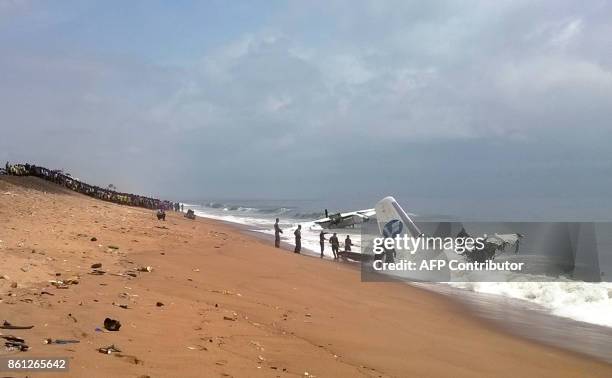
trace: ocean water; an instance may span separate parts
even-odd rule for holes
[[[190,204],[186,207],[193,209],[196,215],[247,226],[249,230],[273,236],[274,232],[273,227],[276,217],[280,220],[279,224],[283,232],[281,236],[281,242],[294,246],[294,232],[298,225],[302,225],[302,243],[303,253],[315,254],[318,256],[320,252],[319,237],[321,229],[314,221],[325,217],[324,208],[320,207],[318,201],[250,201],[244,200],[231,202],[209,201],[198,204]],[[326,230],[326,232],[337,232],[342,248],[345,237],[349,235],[354,245],[352,250],[359,252],[361,235],[360,227],[335,230]],[[327,243],[323,254],[331,259],[332,255],[331,247]],[[338,210],[329,208],[330,214]],[[332,234],[328,234],[325,238],[329,238]]]
[[[449,285],[457,290],[463,290],[525,301],[532,305],[540,306],[544,311],[557,316],[612,328],[612,283],[587,283],[565,279],[558,282],[537,282],[525,275],[513,274],[504,282],[455,282],[441,285]],[[273,236],[273,224],[278,216],[283,233],[280,241],[290,245],[294,245],[293,233],[298,225],[302,225],[302,252],[319,256],[319,233],[321,228],[313,221],[324,217],[324,201],[298,201],[294,200],[282,201],[236,200],[234,201],[205,201],[187,205],[199,216],[243,225],[252,231]],[[353,251],[360,252],[361,235],[359,226],[352,228],[326,231],[338,233],[338,238],[342,243],[348,234],[354,244]],[[374,207],[373,204],[354,203],[342,209],[329,209],[330,213],[341,211],[345,212]],[[326,244],[324,253],[326,258],[332,258],[331,247]]]

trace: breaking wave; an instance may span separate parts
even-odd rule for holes
[[[539,305],[545,308],[555,315],[594,324],[612,327],[612,283],[590,283],[578,281],[565,280],[560,282],[541,282],[529,281],[524,276],[512,282],[458,282],[450,283],[451,286],[480,293],[493,294],[528,301]]]
[[[250,206],[229,203],[215,202],[209,202],[201,206],[204,208],[227,211],[231,211],[248,213],[271,214],[275,214],[279,215],[284,214],[291,211],[293,209],[290,207],[262,207],[262,208]]]

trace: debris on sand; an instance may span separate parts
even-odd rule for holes
[[[257,349],[263,352],[264,351],[264,347],[259,342],[251,340],[250,343],[250,344],[254,345]]]
[[[137,271],[144,272],[152,272],[153,268],[151,266],[147,266],[145,267],[141,267],[137,268]]]
[[[69,278],[71,279],[61,280],[50,280],[49,283],[55,287],[59,289],[66,289],[71,285],[75,285],[79,284],[79,280],[76,278]]]
[[[228,290],[223,290],[209,289],[208,291],[213,293],[217,293],[225,295],[229,295],[233,296],[233,295],[241,297],[242,295],[243,294],[232,292],[234,291]]]
[[[192,350],[208,351],[208,348],[207,348],[203,346],[196,346],[198,347],[191,346],[187,346],[187,349]]]
[[[5,340],[13,342],[23,343],[26,341],[23,339],[19,338],[15,336],[9,335],[0,335],[0,338],[2,338]]]
[[[118,297],[124,299],[128,299],[133,302],[135,302],[135,298],[138,297],[138,294],[132,294],[125,292],[123,292],[119,294],[118,293]],[[126,289],[130,289],[128,288],[126,287]]]
[[[235,321],[237,320],[233,317],[228,316],[224,316],[223,319],[226,320],[231,321]]]
[[[117,331],[121,328],[121,324],[120,321],[109,318],[105,318],[104,323],[104,328],[109,331]]]
[[[58,289],[68,289],[68,285],[65,284],[61,281],[51,281],[50,283],[55,287]]]
[[[72,344],[80,343],[80,341],[79,340],[65,339],[54,339],[48,338],[43,341],[44,344],[55,344],[59,345]]]
[[[118,246],[110,245],[108,247],[109,249],[118,250],[119,248]]]
[[[13,325],[7,321],[5,320],[1,326],[0,324],[0,329],[5,329],[20,330],[31,329],[34,327],[33,325],[29,326],[19,326]]]
[[[196,219],[196,214],[195,216],[194,210],[190,209],[189,208],[187,212],[184,216],[189,219],[194,220]]]
[[[118,353],[122,351],[113,344],[108,346],[98,348],[98,351],[105,354]]]
[[[112,305],[115,306],[125,309],[128,309],[128,305],[126,304],[121,304],[114,302],[113,301]]]
[[[26,343],[25,345],[25,340],[14,336],[8,335],[0,335],[0,339],[1,338],[5,340],[4,344],[7,350],[10,351],[16,350],[21,351],[26,351],[30,348],[29,347]]]

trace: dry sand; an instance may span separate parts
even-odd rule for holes
[[[61,376],[242,377],[309,376],[324,377],[403,377],[540,376],[559,377],[612,376],[612,365],[508,335],[471,316],[461,307],[440,296],[398,283],[361,283],[358,271],[348,265],[302,256],[274,248],[227,225],[200,219],[191,221],[171,212],[165,222],[157,221],[152,211],[115,205],[81,196],[34,178],[0,177],[0,277],[0,319],[19,325],[35,325],[32,330],[0,331],[24,338],[31,348],[26,352],[7,352],[0,348],[0,357],[70,357],[70,372]],[[97,332],[107,316],[121,321],[123,327],[117,332]],[[43,345],[44,338],[80,340],[79,345]],[[49,285],[50,280],[78,279],[78,283],[62,289]],[[105,355],[96,349],[114,343],[123,353]],[[101,263],[106,275],[89,275],[93,263]],[[60,374],[24,373],[16,376],[56,376]],[[137,272],[137,267],[153,267],[152,272]],[[116,305],[127,304],[127,310]]]

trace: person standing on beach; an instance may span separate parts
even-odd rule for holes
[[[294,253],[300,253],[301,251],[301,225],[298,225],[298,226],[294,233],[295,237],[295,246]]]
[[[324,252],[325,238],[325,234],[328,234],[322,230],[320,233],[319,238],[320,236],[320,251],[321,249],[320,257],[323,258],[324,256]]]
[[[339,241],[335,232],[332,237],[330,237],[329,241],[332,247],[332,251],[334,256],[334,259],[338,259],[339,243]]]
[[[345,251],[350,252],[351,250],[352,242],[349,235],[347,235],[345,241]]]
[[[280,234],[284,233],[283,232],[280,227],[279,224],[279,218],[276,218],[276,221],[274,225],[275,237],[275,246],[276,248],[280,248]]]

